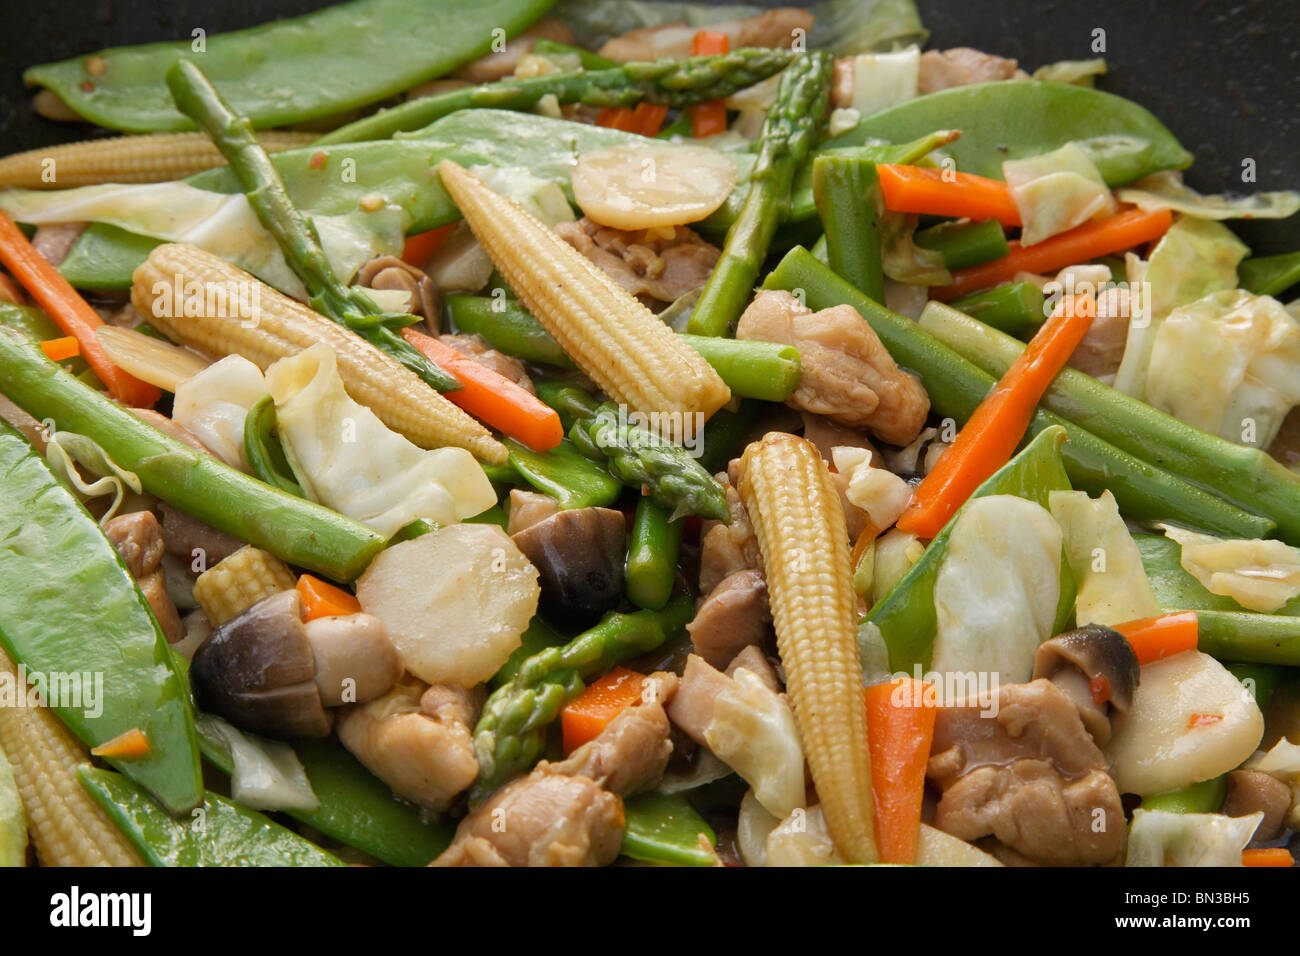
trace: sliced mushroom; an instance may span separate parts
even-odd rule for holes
[[[421,270],[394,256],[386,255],[370,260],[357,272],[356,282],[363,287],[381,291],[399,291],[408,293],[410,300],[407,312],[422,316],[430,333],[437,335],[441,306],[441,299],[437,287],[431,278]]]
[[[615,510],[595,507],[564,510],[513,535],[513,542],[538,570],[541,588],[540,609],[546,618],[558,624],[590,625],[618,605],[622,595],[626,524],[623,514]]]
[[[304,629],[313,651],[315,662],[315,682],[324,705],[330,707],[370,700],[387,692],[402,674],[401,660],[380,619],[362,611],[357,614],[323,617],[307,622]]]
[[[1066,694],[1077,707],[1085,726],[1100,747],[1110,740],[1114,727],[1128,714],[1139,679],[1139,665],[1129,642],[1118,632],[1103,626],[1092,624],[1059,635],[1043,643],[1036,651],[1032,679],[1047,678]]]
[[[1252,844],[1273,841],[1282,834],[1287,813],[1292,801],[1291,789],[1283,782],[1270,774],[1254,770],[1233,770],[1228,776],[1228,785],[1225,798],[1219,813],[1231,817],[1244,817],[1256,812],[1262,812],[1263,816],[1252,837]]]
[[[275,738],[320,737],[329,734],[331,723],[317,687],[315,657],[303,623],[300,596],[296,590],[287,590],[268,597],[219,627],[194,653],[190,674],[198,707],[224,717],[237,727]]]

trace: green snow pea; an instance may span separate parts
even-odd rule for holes
[[[1267,707],[1274,691],[1286,673],[1281,666],[1248,662],[1224,662],[1225,668],[1236,677],[1251,694],[1261,709]]]
[[[952,271],[979,264],[1007,255],[1010,250],[1001,224],[995,220],[986,220],[981,222],[959,221],[944,222],[917,232],[914,238],[915,244],[922,248],[938,251],[943,255],[945,266]]]
[[[424,822],[415,808],[394,798],[392,791],[336,741],[328,739],[302,739],[292,744],[319,801],[319,807],[313,811],[289,810],[288,814],[332,838],[394,866],[423,866],[443,851],[451,841],[451,832],[441,824]],[[224,773],[231,774],[233,762],[225,740],[200,732],[200,746],[205,759]]]
[[[652,792],[625,800],[626,827],[621,851],[622,855],[636,860],[672,866],[718,866],[718,860],[713,848],[716,844],[716,833],[683,797]],[[702,835],[707,842],[707,846],[700,840]]]
[[[566,438],[557,446],[545,452],[536,452],[509,438],[505,442],[510,454],[510,461],[522,478],[537,490],[555,497],[562,508],[607,507],[613,504],[621,494],[624,485],[604,468],[586,457]]]
[[[48,704],[75,735],[92,748],[139,727],[150,743],[149,754],[141,759],[108,761],[149,791],[174,814],[196,807],[203,797],[195,729],[187,689],[148,604],[117,552],[75,496],[58,480],[23,437],[0,420],[0,475],[4,475],[4,494],[0,499],[0,620],[0,646],[32,676],[43,675]]]
[[[81,785],[117,826],[146,861],[152,866],[345,866],[342,860],[260,813],[240,806],[219,794],[207,792],[200,811],[197,807],[189,818],[172,818],[153,802],[148,795],[119,774],[86,766],[77,769]]]
[[[203,38],[205,49],[195,49],[200,38],[112,49],[27,69],[24,82],[49,88],[80,115],[105,127],[131,132],[194,129],[192,122],[176,110],[162,78],[171,64],[181,58],[197,60],[237,111],[250,117],[256,128],[298,123],[348,111],[392,96],[488,53],[499,29],[511,36],[527,28],[550,7],[552,0],[477,0],[473,3],[442,4],[434,11],[416,0],[356,0],[303,16]]]
[[[957,87],[922,96],[863,118],[852,131],[825,142],[824,147],[854,146],[872,138],[894,141],[920,136],[934,129],[962,129],[962,137],[945,148],[961,171],[1001,180],[1003,161],[1044,154],[1074,140],[1088,152],[1107,184],[1114,188],[1159,170],[1187,168],[1193,159],[1163,124],[1144,108],[1121,97],[1085,87],[1031,80],[998,82]]]
[[[1265,257],[1256,257],[1245,260],[1238,264],[1237,272],[1241,287],[1257,295],[1279,295],[1295,284],[1300,283],[1300,251],[1290,253]]]
[[[445,309],[455,327],[462,332],[481,335],[491,347],[527,362],[547,364],[565,368],[573,368],[574,364],[551,336],[528,310],[514,299],[453,293],[445,298]]]
[[[864,620],[878,627],[888,648],[891,670],[911,672],[916,664],[927,670],[938,625],[934,591],[939,569],[947,552],[947,544],[951,531],[961,514],[960,509],[929,545],[923,555],[869,613]],[[993,495],[1015,495],[1047,507],[1049,493],[1054,490],[1069,490],[1071,486],[1061,456],[1061,444],[1067,440],[1065,430],[1059,426],[1048,426],[1007,464],[976,489],[971,498]],[[1061,589],[1055,633],[1063,630],[1071,615],[1075,596],[1075,584],[1063,555],[1061,570]]]
[[[276,420],[274,402],[268,393],[254,404],[246,416],[243,436],[245,453],[254,476],[263,481],[297,497],[307,497],[294,477],[280,440],[274,432]]]
[[[1162,811],[1178,813],[1216,813],[1222,804],[1227,792],[1227,774],[1192,784],[1179,789],[1151,795],[1142,800],[1141,808],[1150,811]]]

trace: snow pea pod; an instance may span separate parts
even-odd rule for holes
[[[716,843],[716,834],[703,818],[683,797],[652,792],[628,799],[625,803],[626,827],[621,851],[624,856],[637,860],[664,865],[681,866],[719,866],[719,861],[713,847]]]
[[[1227,791],[1227,775],[1222,775],[1211,779],[1191,784],[1180,789],[1151,795],[1142,800],[1141,808],[1145,810],[1157,810],[1178,813],[1216,813],[1222,804]]]
[[[525,481],[537,490],[555,497],[563,508],[610,507],[621,495],[623,484],[604,468],[586,457],[566,438],[560,444],[545,452],[536,452],[511,439],[506,439],[505,443],[510,452],[510,462]]]
[[[1160,170],[1187,168],[1193,158],[1162,123],[1137,103],[1094,89],[1058,83],[1014,80],[951,88],[913,99],[864,118],[852,131],[826,142],[823,147],[855,146],[875,137],[894,141],[920,136],[934,129],[960,128],[963,136],[946,148],[960,170],[1001,180],[1003,161],[1044,154],[1074,140],[1088,152],[1108,185],[1116,187]]]
[[[202,801],[202,789],[196,737],[186,685],[172,664],[172,655],[147,603],[119,555],[78,500],[54,475],[24,438],[6,423],[0,421],[0,475],[4,475],[4,494],[0,499],[0,619],[0,646],[33,677],[42,674],[47,703],[76,736],[93,748],[137,727],[149,741],[149,753],[141,759],[108,761],[149,791],[171,812],[184,812]]]
[[[118,48],[30,68],[23,74],[26,84],[48,87],[80,115],[103,126],[133,133],[193,129],[193,123],[176,110],[162,80],[168,68],[180,58],[199,61],[236,110],[248,116],[258,128],[303,122],[371,104],[452,70],[488,52],[501,29],[509,37],[525,29],[546,11],[553,0],[478,0],[472,3],[441,4],[435,12],[417,0],[355,0],[314,13],[202,39],[205,49],[195,50],[200,39]]]
[[[1289,288],[1300,282],[1300,251],[1278,255],[1246,259],[1238,264],[1238,276],[1241,287],[1257,295],[1268,295],[1277,296],[1283,293]]]
[[[188,818],[175,819],[164,812],[142,791],[120,774],[85,766],[78,769],[78,777],[84,789],[119,828],[145,860],[155,866],[344,866],[343,861],[260,813],[241,806],[217,794],[208,791],[201,807]]]

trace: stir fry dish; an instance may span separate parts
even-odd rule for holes
[[[93,53],[27,69],[37,112],[112,132],[0,158],[0,857],[4,865],[1292,866],[1300,838],[1300,298],[1300,251],[1257,256],[1232,229],[1233,220],[1293,217],[1300,195],[1267,182],[1202,194],[1182,181],[1192,156],[1144,106],[1096,88],[1104,58],[1022,67],[990,51],[924,48],[928,36],[910,0],[828,0],[778,10],[619,0],[358,0],[233,33]]]

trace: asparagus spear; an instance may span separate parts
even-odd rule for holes
[[[723,252],[696,304],[688,328],[692,334],[724,336],[748,301],[774,234],[786,212],[794,176],[810,150],[828,102],[833,58],[823,50],[801,54],[782,75],[775,103],[768,111],[759,142],[759,150],[744,203],[737,218],[728,231]]]
[[[743,48],[727,54],[628,63],[606,69],[577,71],[526,78],[510,78],[412,100],[334,130],[317,140],[317,145],[389,138],[396,133],[420,129],[453,112],[473,108],[529,110],[546,95],[555,95],[560,103],[578,103],[599,107],[628,107],[643,102],[679,108],[729,96],[771,76],[788,66],[796,55],[787,49]]]
[[[178,109],[194,120],[211,138],[239,180],[261,224],[276,240],[290,266],[307,287],[312,307],[357,334],[398,361],[440,392],[459,390],[460,383],[404,340],[397,330],[419,317],[383,313],[363,291],[345,286],[336,277],[325,254],[314,221],[295,206],[278,172],[259,142],[248,119],[233,112],[197,66],[189,60],[179,60],[167,71],[166,79]]]
[[[474,745],[481,772],[470,794],[471,803],[477,804],[510,779],[526,770],[541,753],[547,725],[555,720],[563,706],[583,690],[583,679],[636,655],[654,649],[681,631],[693,616],[693,601],[683,594],[669,602],[661,612],[644,610],[625,614],[609,613],[600,623],[561,646],[549,647],[524,660],[514,678],[496,690],[487,700],[474,733]]]

